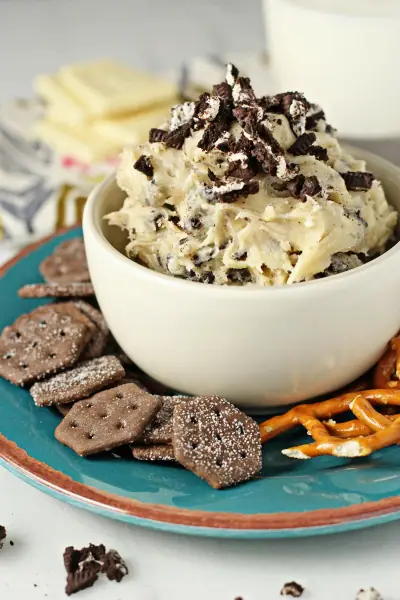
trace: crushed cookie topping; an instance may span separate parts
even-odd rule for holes
[[[257,98],[248,78],[240,76],[237,67],[228,63],[225,81],[213,87],[212,93],[202,93],[197,102],[189,102],[173,107],[168,131],[151,129],[149,141],[163,143],[169,147],[180,149],[187,138],[196,131],[205,130],[197,146],[205,152],[219,151],[227,155],[227,168],[223,177],[218,178],[209,169],[208,176],[213,185],[205,189],[205,196],[211,201],[229,202],[259,191],[258,175],[264,173],[275,177],[283,182],[292,196],[303,201],[306,195],[318,195],[322,190],[316,177],[299,176],[299,166],[290,160],[290,156],[313,155],[317,160],[328,161],[327,149],[315,144],[316,138],[314,131],[324,130],[325,115],[318,105],[309,103],[300,92],[290,92]],[[281,147],[274,135],[267,117],[267,112],[285,115],[296,139],[287,150]],[[134,166],[149,176],[150,169],[141,156]],[[231,126],[238,122],[243,132],[238,136],[232,133]],[[362,181],[349,178],[349,185],[362,185]]]

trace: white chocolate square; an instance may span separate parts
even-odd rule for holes
[[[126,66],[110,60],[104,60],[95,62],[71,65],[62,68],[59,72],[59,81],[88,111],[94,117],[103,117],[138,111],[145,108],[162,104],[173,101],[177,93],[177,86],[173,83],[162,79],[156,76],[136,71]]]

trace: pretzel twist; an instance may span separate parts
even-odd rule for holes
[[[392,339],[387,350],[377,364],[374,370],[374,387],[381,389],[400,389],[400,338],[399,336]]]
[[[373,408],[372,404],[383,406],[400,406],[400,391],[393,389],[378,389],[347,393],[332,399],[313,404],[300,405],[293,408],[286,413],[270,419],[260,425],[261,439],[265,442],[298,425],[302,425],[314,439],[313,443],[303,445],[283,450],[283,454],[293,458],[305,459],[323,455],[331,455],[348,458],[366,456],[377,450],[396,443],[400,441],[400,415],[384,416]],[[351,409],[358,420],[340,424],[321,421],[343,413]]]

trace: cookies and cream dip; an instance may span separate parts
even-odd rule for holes
[[[124,148],[117,174],[118,186],[128,194],[122,208],[106,217],[110,223],[124,229],[130,237],[126,250],[128,256],[155,271],[196,281],[226,285],[258,284],[264,286],[305,281],[357,267],[370,258],[384,251],[393,234],[398,215],[387,201],[381,184],[366,168],[365,163],[350,156],[342,149],[331,126],[327,124],[323,110],[295,91],[257,99],[248,79],[240,76],[236,68],[229,63],[225,82],[213,87],[212,93],[203,93],[197,102],[187,102],[172,108],[170,121],[158,129],[151,129],[148,144]]]

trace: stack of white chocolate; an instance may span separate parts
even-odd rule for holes
[[[47,109],[45,118],[37,122],[35,128],[35,135],[48,144],[58,153],[69,155],[88,164],[115,156],[124,145],[146,142],[149,129],[160,125],[168,119],[171,106],[178,102],[176,84],[152,75],[139,72],[121,64],[108,60],[94,62],[67,66],[62,68],[54,75],[40,75],[34,82],[34,90],[46,103]]]

